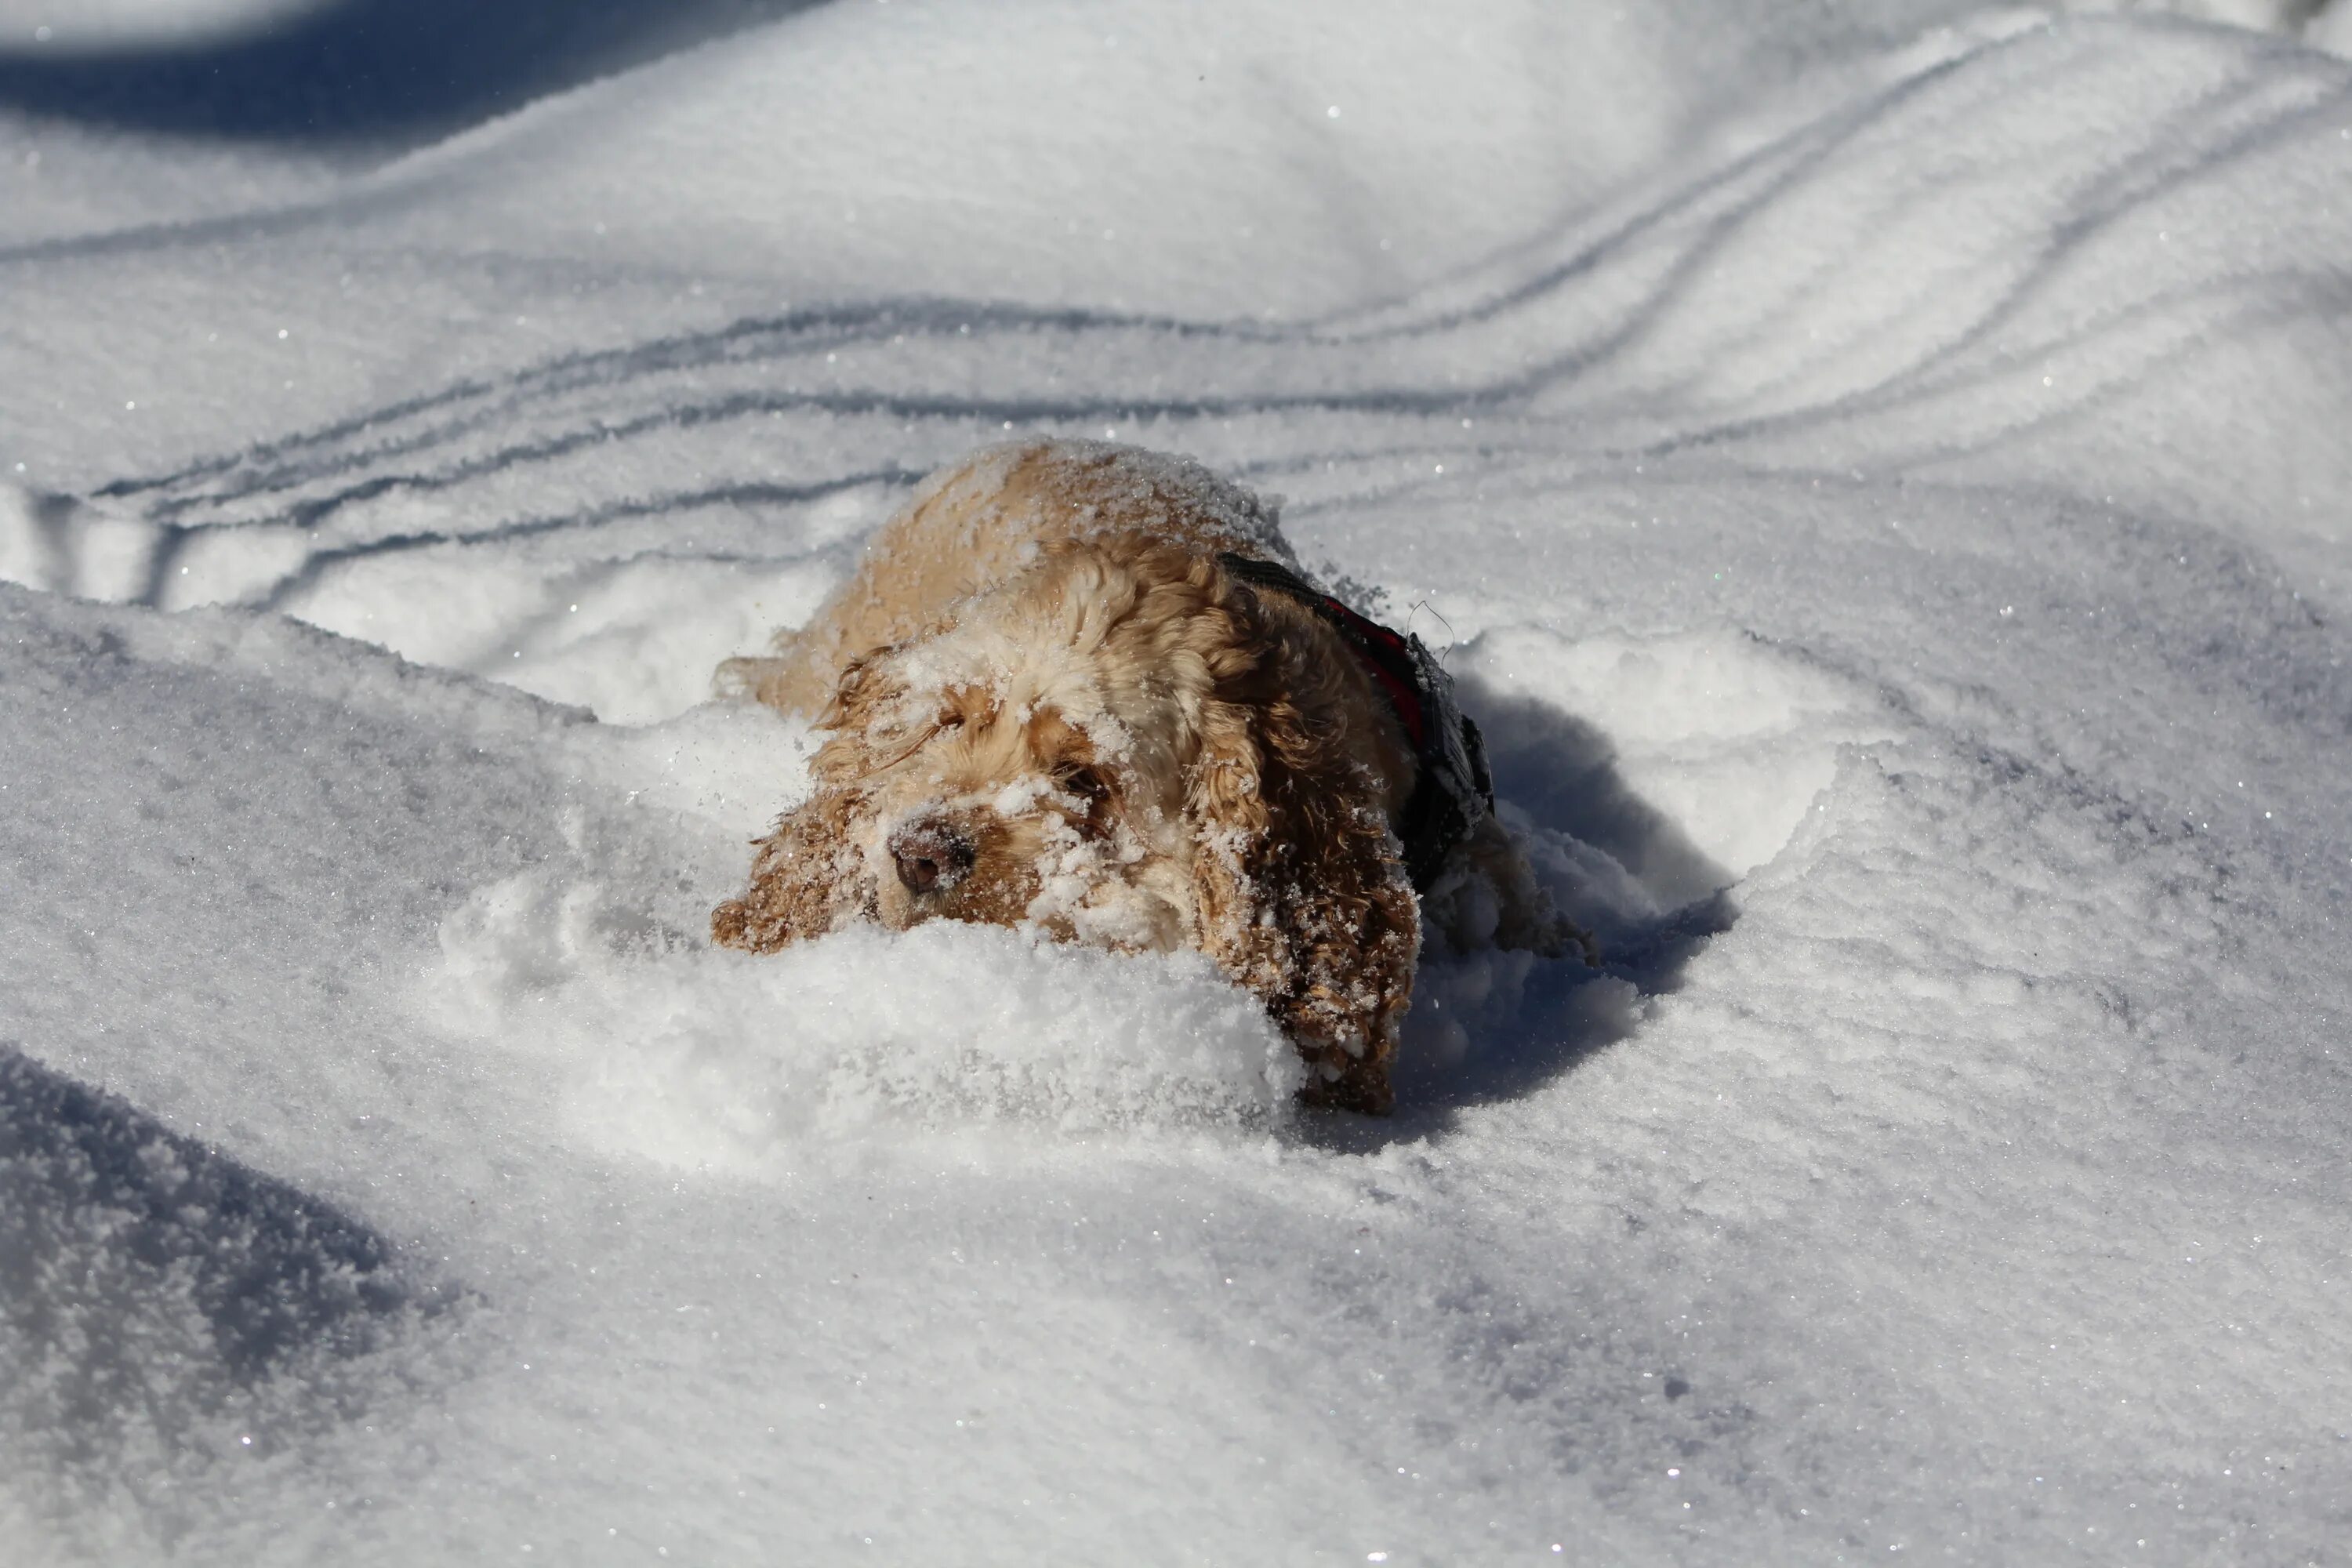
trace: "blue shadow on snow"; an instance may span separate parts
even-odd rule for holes
[[[173,1431],[297,1362],[347,1361],[387,1344],[402,1324],[447,1307],[447,1293],[424,1288],[383,1237],[334,1207],[166,1129],[118,1099],[87,1088],[0,1043],[0,1339],[19,1378],[40,1377],[43,1386],[16,1391],[41,1409],[43,1426],[70,1456],[105,1448],[109,1435],[142,1418]]]
[[[1366,1149],[1425,1136],[1443,1136],[1463,1106],[1522,1098],[1632,1035],[1640,1021],[1621,987],[1591,988],[1606,978],[1628,983],[1638,998],[1680,990],[1691,961],[1738,918],[1728,890],[1736,879],[1696,847],[1680,826],[1629,786],[1615,764],[1615,746],[1599,728],[1549,703],[1460,677],[1461,703],[1482,728],[1498,799],[1525,812],[1536,826],[1606,853],[1662,911],[1654,914],[1611,914],[1588,909],[1603,962],[1597,972],[1573,957],[1536,963],[1507,1014],[1486,1011],[1458,1061],[1418,1060],[1409,1047],[1397,1063],[1397,1113],[1386,1121],[1339,1116],[1312,1119],[1302,1127],[1308,1141],[1338,1149]]]
[[[819,0],[331,0],[273,26],[195,42],[70,50],[13,38],[0,51],[0,107],[109,127],[237,139],[396,148],[420,144],[520,107],[530,100],[752,25],[809,7]]]

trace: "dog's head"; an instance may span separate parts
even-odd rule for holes
[[[1385,1095],[1384,1067],[1409,992],[1419,917],[1388,818],[1411,767],[1366,706],[1367,684],[1296,606],[1262,600],[1206,554],[1138,533],[1113,533],[1047,547],[1030,569],[958,606],[950,625],[852,660],[819,727],[831,732],[812,765],[815,790],[762,844],[747,895],[714,912],[713,933],[724,944],[766,952],[863,917],[898,930],[934,918],[1037,927],[1060,939],[1137,952],[1196,946],[1263,996],[1333,1084],[1370,1072],[1378,1086],[1331,1097],[1369,1105]]]

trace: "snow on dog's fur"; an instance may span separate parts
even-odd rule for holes
[[[722,666],[721,686],[785,710],[815,714],[829,737],[814,761],[814,793],[761,842],[747,893],[713,911],[716,941],[761,952],[865,919],[898,930],[935,918],[1035,927],[1066,941],[1139,952],[1196,947],[1260,996],[1313,1068],[1309,1099],[1375,1112],[1390,1106],[1389,1067],[1410,997],[1423,916],[1392,825],[1414,790],[1419,763],[1390,703],[1329,623],[1285,594],[1256,591],[1220,565],[1220,553],[1292,563],[1267,506],[1186,460],[1108,444],[1064,441],[992,447],[936,476],[881,532],[856,574],[805,629],[779,635],[777,654]],[[1491,815],[1454,851],[1426,910],[1450,944],[1559,951],[1572,938]]]

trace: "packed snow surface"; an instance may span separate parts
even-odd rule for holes
[[[1958,5],[968,5],[838,0],[372,162],[0,113],[0,1534],[10,1563],[1066,1562],[2318,1562],[2352,1524],[2352,78],[2340,5],[1972,10]],[[1253,1004],[1193,956],[1126,960],[977,928],[847,932],[763,960],[711,948],[707,910],[741,886],[751,837],[806,787],[804,726],[707,699],[712,666],[808,615],[924,471],[1007,432],[1065,432],[1187,452],[1285,503],[1301,558],[1448,654],[1539,873],[1601,940],[1606,971],[1492,952],[1424,965],[1391,1121],[1300,1113],[1295,1062]],[[305,7],[219,4],[211,24],[257,28]]]

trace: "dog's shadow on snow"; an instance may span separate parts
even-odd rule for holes
[[[1463,676],[1457,694],[1483,731],[1498,800],[1561,908],[1595,933],[1602,966],[1514,953],[1426,954],[1395,1077],[1398,1110],[1384,1121],[1342,1115],[1309,1118],[1301,1124],[1307,1141],[1339,1149],[1360,1149],[1446,1132],[1465,1107],[1523,1097],[1637,1032],[1646,998],[1679,990],[1691,960],[1738,918],[1728,889],[1737,878],[1704,854],[1680,826],[1633,790],[1615,766],[1616,749],[1601,730],[1558,707]]]

